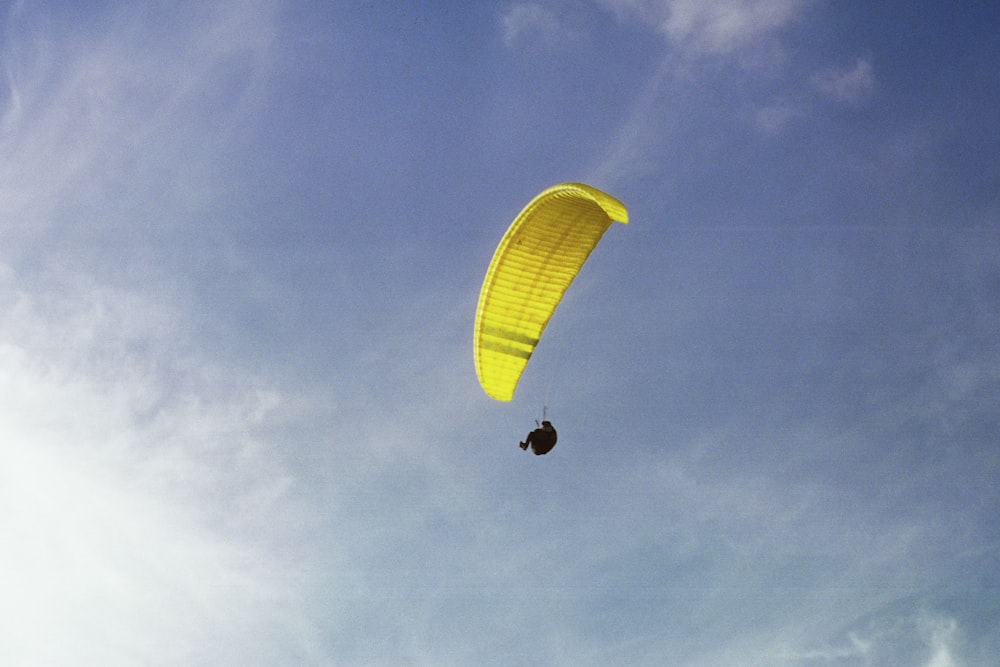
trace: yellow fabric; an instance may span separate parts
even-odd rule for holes
[[[491,398],[510,402],[522,374],[550,318],[573,280],[612,222],[627,223],[627,211],[622,203],[598,189],[580,183],[565,183],[548,188],[531,201],[514,221],[499,244],[487,272],[479,299],[474,330],[474,354],[476,371],[483,389]]]

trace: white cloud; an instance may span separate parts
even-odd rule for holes
[[[804,3],[800,0],[745,0],[738,2],[730,0],[674,0],[661,28],[672,41],[696,52],[715,54],[727,53],[756,44],[788,25],[799,13]]]
[[[876,80],[872,64],[866,59],[858,58],[852,67],[828,70],[814,76],[812,82],[816,89],[826,96],[838,102],[849,104],[858,104],[870,98],[876,88]]]
[[[918,624],[922,638],[933,653],[925,667],[956,667],[956,662],[953,657],[951,647],[954,641],[958,628],[958,624],[954,619],[935,616],[930,616],[919,619]]]
[[[642,173],[655,150],[660,149],[665,122],[677,108],[677,89],[668,85],[680,81],[697,79],[696,64],[707,58],[721,58],[751,69],[783,61],[778,39],[781,32],[793,24],[811,4],[813,0],[596,0],[615,15],[619,21],[637,21],[649,29],[661,33],[670,47],[659,67],[639,92],[628,117],[599,166],[593,170],[594,178],[602,182],[612,181],[626,174]],[[797,105],[787,102],[777,102],[757,110],[752,121],[761,129],[768,132],[776,132],[802,113]]]
[[[158,18],[150,5],[102,18],[100,32],[59,34],[59,21],[32,23],[29,10],[11,17],[19,22],[4,41],[4,73],[9,90],[0,120],[0,215],[4,220],[0,266],[0,531],[5,537],[0,556],[0,661],[4,664],[164,664],[280,662],[309,649],[308,626],[301,613],[302,587],[293,562],[282,554],[280,543],[308,520],[308,508],[298,507],[296,528],[277,520],[295,502],[295,480],[259,432],[285,410],[285,396],[252,371],[213,362],[191,337],[193,316],[171,282],[105,281],[102,271],[151,258],[136,252],[151,226],[195,218],[212,186],[205,177],[235,124],[255,103],[261,76],[265,76],[274,28],[271,2],[193,4]]]
[[[663,33],[670,43],[688,57],[712,55],[725,55],[756,48],[766,44],[779,32],[795,21],[809,4],[810,0],[599,0],[621,18],[635,17]]]
[[[523,40],[532,39],[537,39],[543,42],[551,42],[558,39],[568,31],[562,26],[556,13],[543,5],[536,3],[517,3],[508,7],[501,17],[501,25],[504,42],[508,46],[512,46]]]
[[[790,645],[774,651],[769,659],[760,664],[779,664],[791,667],[804,667],[808,665],[890,665],[918,665],[922,667],[956,667],[962,663],[956,656],[955,648],[961,632],[955,619],[923,609],[913,609],[906,603],[896,603],[881,611],[864,615],[857,628],[834,644],[823,647],[803,650],[794,648]]]
[[[0,294],[6,308],[0,324],[0,530],[6,536],[0,558],[0,660],[6,664],[120,664],[129,657],[143,663],[186,663],[195,655],[228,660],[235,646],[264,651],[273,627],[285,633],[301,624],[293,610],[297,592],[292,572],[269,545],[270,518],[286,504],[292,482],[277,460],[262,450],[253,431],[276,410],[278,396],[258,382],[208,365],[171,341],[175,334],[161,306],[147,304],[140,296],[103,290],[76,292],[63,286],[64,297],[47,302],[9,289]]]
[[[9,247],[22,236],[37,237],[61,225],[76,234],[121,224],[138,228],[144,220],[115,214],[140,196],[144,214],[155,210],[145,186],[158,196],[183,191],[182,204],[192,209],[205,199],[209,152],[244,124],[231,122],[252,110],[269,69],[274,37],[267,2],[241,7],[240,3],[219,3],[157,17],[148,5],[105,19],[104,34],[64,35],[26,11],[12,17],[16,27],[3,44],[4,77],[9,93],[0,117],[0,215],[13,222],[2,231]],[[155,178],[144,176],[142,167],[155,172]]]
[[[803,110],[797,105],[790,102],[778,101],[758,109],[755,114],[755,122],[758,128],[768,133],[778,132],[795,119],[803,115]]]
[[[820,98],[851,106],[859,106],[869,99],[873,94],[877,84],[871,62],[859,57],[853,66],[846,68],[832,68],[810,77],[806,83],[803,90],[778,97],[771,102],[760,107],[754,113],[754,122],[757,128],[766,133],[776,133],[785,128],[789,123],[813,116],[817,113],[817,92]]]

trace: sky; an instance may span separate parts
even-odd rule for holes
[[[553,0],[489,2],[210,0],[140,3],[13,0],[0,11],[0,663],[7,665],[676,665],[684,667],[998,666],[1000,661],[1000,133],[1000,9],[987,2],[776,0]],[[540,190],[568,180],[591,184],[623,201],[631,221],[611,227],[557,310],[511,403],[491,401],[477,384],[471,348],[474,312],[488,261],[511,220]],[[558,447],[542,458],[516,446],[543,412],[560,431]]]

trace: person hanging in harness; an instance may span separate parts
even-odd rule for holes
[[[530,446],[535,455],[544,455],[553,449],[557,441],[557,433],[550,421],[542,421],[540,427],[530,432],[524,441],[520,442],[519,445],[522,450],[526,450]]]

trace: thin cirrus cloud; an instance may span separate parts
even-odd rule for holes
[[[698,66],[709,61],[720,61],[735,64],[743,76],[752,77],[755,68],[747,65],[765,63],[772,69],[784,62],[779,39],[812,5],[808,0],[760,0],[736,3],[725,0],[696,1],[690,0],[600,0],[599,5],[613,14],[619,22],[637,24],[662,36],[665,47],[660,64],[633,97],[632,105],[614,140],[591,172],[594,179],[600,182],[611,182],[643,170],[651,162],[650,151],[660,150],[666,132],[664,120],[677,116],[678,89],[698,90],[700,74]],[[768,131],[776,131],[804,112],[799,102],[790,99],[762,104],[754,116],[757,126]]]
[[[735,3],[728,0],[596,0],[595,5],[609,12],[622,22],[637,22],[663,35],[670,47],[684,58],[695,58],[713,56],[728,56],[755,49],[770,42],[775,36],[794,22],[810,4],[809,0],[753,0]],[[571,27],[564,8],[558,4],[539,2],[521,2],[510,5],[502,12],[500,21],[504,42],[509,46],[532,35],[548,41],[577,34]]]
[[[0,400],[0,523],[7,537],[0,559],[4,593],[0,608],[0,662],[7,664],[118,664],[123,655],[156,656],[165,663],[241,661],[265,655],[278,627],[294,630],[302,623],[291,611],[297,590],[264,525],[286,502],[288,476],[262,446],[255,429],[281,406],[282,396],[253,374],[209,360],[192,340],[190,306],[169,283],[122,279],[116,271],[156,255],[145,239],[153,226],[187,224],[211,188],[214,154],[230,135],[215,131],[211,121],[239,118],[256,94],[268,60],[268,5],[219,4],[170,16],[173,30],[148,31],[149,18],[140,8],[109,17],[103,39],[56,39],[63,27],[20,3],[11,10],[4,48],[6,93],[0,131],[0,209],[4,255],[0,268]]]
[[[809,2],[571,2],[535,0],[482,9],[458,2],[425,14],[368,3],[192,2],[154,17],[154,6],[67,15],[20,2],[3,41],[7,88],[0,114],[0,520],[0,664],[435,664],[920,665],[991,665],[996,652],[994,451],[996,239],[988,220],[993,173],[983,134],[952,112],[947,138],[962,136],[978,173],[956,160],[954,183],[982,184],[983,210],[957,211],[934,150],[943,139],[897,100],[885,43],[840,48]],[[509,406],[483,398],[467,350],[470,315],[495,238],[542,172],[575,178],[596,162],[587,179],[624,200],[636,222],[608,241],[549,339],[561,443],[554,457],[524,459],[516,445],[540,407],[528,393]],[[558,90],[526,115],[496,103],[498,90],[535,95],[541,75]],[[941,64],[916,89],[949,109],[956,89]],[[936,230],[895,212],[906,207],[980,227]],[[497,145],[544,134],[559,138],[539,150]],[[489,181],[471,190],[457,166],[474,162]],[[985,97],[967,101],[985,119],[997,106]],[[599,58],[583,85],[572,75]],[[546,358],[528,381],[545,384]],[[873,19],[853,10],[836,23]]]
[[[560,21],[557,13],[546,6],[538,3],[516,3],[507,8],[500,18],[503,41],[508,47],[512,47],[524,40],[535,38],[545,42],[550,42],[557,39],[568,32]]]
[[[850,67],[832,67],[816,73],[803,82],[790,84],[790,91],[762,104],[754,114],[755,125],[765,133],[777,133],[797,121],[806,120],[818,113],[820,109],[831,105],[849,108],[863,108],[876,93],[878,84],[874,66],[869,59],[858,57]]]
[[[728,0],[600,0],[600,4],[612,11],[619,19],[640,21],[664,35],[672,47],[688,57],[725,56],[761,46],[795,21],[811,3],[807,0],[749,0],[742,2],[732,2]]]
[[[6,229],[7,244],[57,228],[76,235],[114,226],[140,226],[144,222],[114,209],[150,194],[146,187],[163,192],[182,187],[189,203],[203,195],[208,155],[231,135],[231,131],[211,132],[204,119],[238,119],[253,103],[269,67],[271,42],[264,2],[243,9],[224,3],[196,12],[166,16],[159,32],[142,35],[141,26],[152,18],[138,9],[118,14],[106,29],[113,39],[86,41],[54,38],[63,28],[30,13],[12,11],[3,55],[7,99],[2,116],[0,146],[5,160],[0,168],[0,213],[17,223]],[[177,163],[177,169],[163,169],[168,163]],[[101,211],[93,212],[96,201],[101,201]]]
[[[811,82],[819,92],[834,101],[852,105],[860,104],[870,98],[876,88],[876,80],[872,63],[868,59],[858,58],[852,66],[844,68],[834,68],[818,73],[812,77]]]

